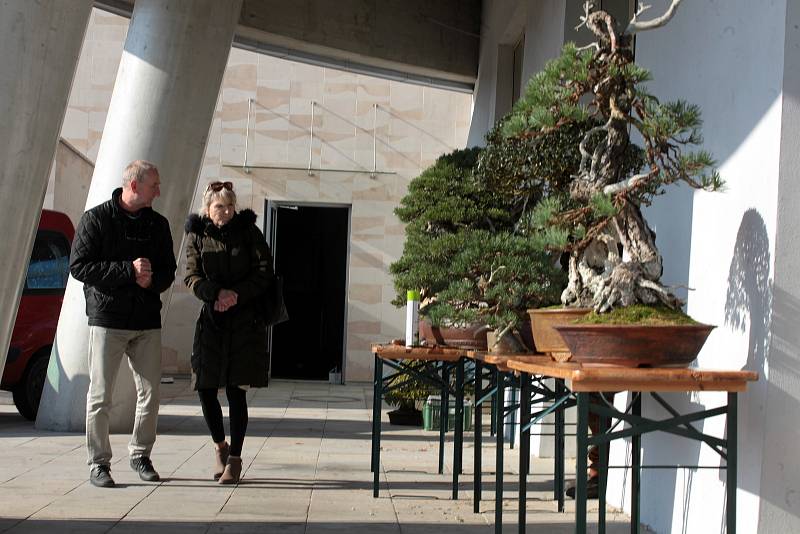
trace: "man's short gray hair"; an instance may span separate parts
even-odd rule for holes
[[[159,173],[156,165],[151,162],[144,160],[135,160],[127,165],[123,173],[123,186],[128,186],[133,179],[140,183],[151,173]]]

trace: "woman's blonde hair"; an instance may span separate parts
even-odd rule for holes
[[[230,202],[233,206],[235,211],[237,201],[235,192],[229,182],[224,182],[225,186],[217,189],[215,186],[221,182],[212,182],[207,187],[203,195],[203,201],[199,213],[202,216],[208,216],[208,208],[215,200],[221,200],[224,202]]]

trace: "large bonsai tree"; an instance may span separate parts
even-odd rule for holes
[[[694,188],[717,190],[723,185],[708,152],[689,149],[702,143],[700,109],[683,101],[661,102],[645,88],[651,73],[634,63],[633,36],[637,32],[662,26],[671,19],[681,0],[674,0],[665,14],[648,22],[640,22],[641,9],[623,32],[617,32],[614,19],[604,11],[593,11],[588,1],[581,21],[597,38],[589,47],[565,46],[563,53],[530,81],[523,97],[517,102],[501,133],[507,138],[525,140],[552,137],[556,132],[581,133],[575,147],[579,155],[577,170],[571,176],[567,187],[553,187],[553,194],[543,196],[524,218],[528,229],[545,249],[569,252],[569,282],[560,299],[564,305],[592,307],[597,313],[635,304],[662,304],[677,310],[682,304],[661,282],[662,259],[655,243],[655,236],[642,214],[641,207],[650,203],[668,184],[683,182]]]

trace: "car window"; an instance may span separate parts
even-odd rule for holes
[[[27,273],[26,284],[26,290],[44,290],[65,289],[69,273],[69,244],[65,236],[57,232],[40,230],[37,234],[33,248]]]

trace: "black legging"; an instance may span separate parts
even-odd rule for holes
[[[225,389],[229,405],[230,432],[231,434],[230,455],[240,457],[248,422],[248,412],[246,398],[246,391],[236,386],[229,386]],[[204,417],[215,443],[219,443],[225,440],[222,411],[217,395],[218,389],[198,389],[199,396]]]

